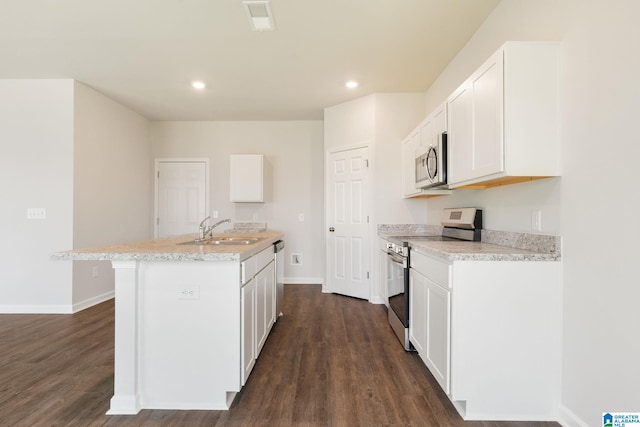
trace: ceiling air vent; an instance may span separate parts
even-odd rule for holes
[[[251,26],[254,31],[269,31],[274,30],[274,24],[269,3],[268,1],[242,1],[243,5]]]

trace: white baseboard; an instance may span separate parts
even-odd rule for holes
[[[375,304],[385,304],[385,302],[383,298],[379,296],[372,296],[369,300],[370,303]]]
[[[73,307],[70,305],[63,304],[65,305],[0,305],[0,313],[5,314],[73,314]]]
[[[559,410],[558,422],[564,427],[589,427],[589,425],[581,419],[575,414],[563,405],[560,405]]]
[[[111,299],[115,297],[115,291],[110,291],[103,294],[92,297],[80,302],[73,304],[73,314],[83,310],[106,301]]]
[[[72,314],[101,303],[115,297],[115,291],[111,291],[106,293],[92,297],[74,304],[70,305],[65,304],[61,305],[0,305],[0,314]]]
[[[287,277],[285,278],[284,279],[284,284],[317,284],[322,285],[323,283],[323,278],[319,278],[297,277]]]

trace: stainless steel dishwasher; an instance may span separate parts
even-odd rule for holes
[[[282,311],[284,287],[284,250],[285,244],[283,240],[279,240],[274,243],[275,263],[276,295],[276,314],[278,317],[283,315]]]

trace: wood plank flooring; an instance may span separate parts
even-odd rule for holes
[[[249,380],[229,411],[186,411],[144,410],[134,416],[105,416],[113,390],[113,300],[72,315],[0,315],[0,426],[263,426],[350,426],[543,427],[560,426],[556,423],[528,422],[464,422],[457,413],[417,355],[405,353],[387,323],[385,307],[342,296],[322,293],[318,285],[285,285],[284,316],[276,323]]]

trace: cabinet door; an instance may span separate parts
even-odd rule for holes
[[[447,123],[447,111],[446,102],[438,107],[432,114],[433,127],[434,131],[433,137],[434,141],[434,144],[437,144],[438,139],[438,135],[442,134],[443,132],[447,132],[448,128]]]
[[[427,337],[427,278],[413,269],[410,270],[409,309],[409,339],[426,365]]]
[[[415,179],[415,164],[416,150],[420,142],[420,133],[418,128],[408,138],[403,141],[402,146],[402,166],[403,188],[403,197],[410,197],[420,194],[420,190],[416,188]]]
[[[503,140],[503,71],[502,50],[493,56],[456,91],[448,100],[449,183],[454,184],[464,181],[504,171]]]
[[[251,280],[241,288],[241,319],[242,323],[241,330],[242,335],[241,342],[242,386],[244,386],[255,364],[256,357],[255,314],[255,297],[256,293],[255,291],[256,279]]]
[[[274,299],[274,270],[273,261],[257,275],[255,280],[256,284],[256,357],[259,355],[266,340],[271,327],[275,319]]]
[[[230,202],[263,202],[263,155],[230,155]]]
[[[449,395],[450,374],[450,291],[436,284],[427,278],[425,283],[426,293],[426,322],[427,326],[426,337],[426,352],[424,355],[423,360],[445,392]]]
[[[275,268],[275,262],[271,262],[264,270],[264,277],[266,293],[265,304],[265,309],[267,329],[267,335],[276,321],[276,291]]]
[[[430,146],[434,145],[434,137],[436,133],[435,127],[435,123],[431,115],[425,119],[420,126],[421,127],[420,134],[420,143],[418,149],[420,153],[426,152]]]
[[[471,85],[473,93],[473,169],[472,178],[479,177],[504,171],[503,140],[503,52],[499,51],[490,58],[471,78]]]
[[[465,83],[448,99],[448,180],[450,185],[472,178],[473,174],[473,106],[472,91],[469,83]]]
[[[421,125],[420,145],[419,150],[422,152],[426,152],[429,146],[437,146],[440,134],[447,131],[446,101],[433,111]]]

